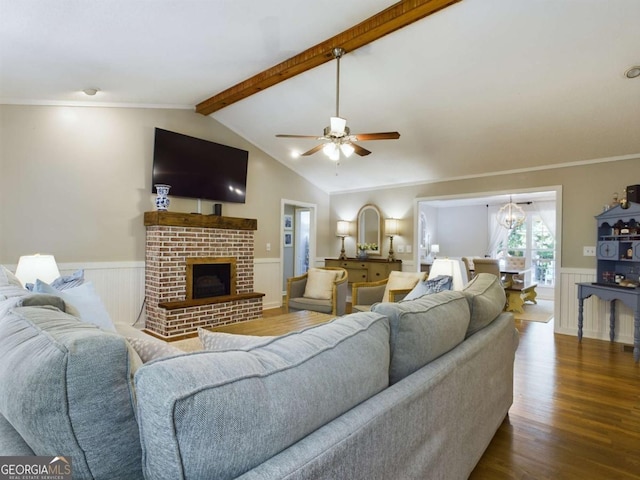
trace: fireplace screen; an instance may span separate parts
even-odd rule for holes
[[[195,258],[187,260],[187,299],[196,299],[230,295],[235,294],[235,260],[228,258]]]

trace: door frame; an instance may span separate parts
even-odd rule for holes
[[[285,206],[291,206],[294,208],[301,208],[308,209],[310,213],[309,242],[309,265],[310,267],[314,266],[316,254],[317,222],[317,204],[288,199],[281,199],[280,216],[280,275],[281,285],[285,286],[284,269],[284,230],[282,227],[284,224]],[[300,247],[295,244],[297,241],[295,233],[293,236],[294,242],[294,250]]]

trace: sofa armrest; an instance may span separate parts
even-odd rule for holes
[[[292,277],[287,279],[287,284],[285,306],[286,311],[288,314],[289,302],[290,298],[298,298],[303,296],[306,287],[307,279],[307,275],[306,274],[296,277]]]
[[[352,305],[372,305],[375,303],[382,301],[387,282],[387,279],[376,282],[368,282],[354,283],[352,286]]]
[[[393,302],[397,302],[402,300],[413,290],[411,289],[393,289],[389,291],[390,301]]]
[[[333,314],[340,316],[344,315],[346,312],[346,301],[348,293],[348,274],[345,272],[343,277],[334,283],[333,292]]]

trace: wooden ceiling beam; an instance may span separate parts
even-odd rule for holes
[[[250,96],[269,87],[323,64],[333,59],[332,50],[337,47],[342,47],[347,53],[352,51],[462,0],[403,0],[378,13],[358,24],[286,60],[203,101],[196,106],[196,112],[207,115]]]

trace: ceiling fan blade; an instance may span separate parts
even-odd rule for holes
[[[315,135],[299,135],[281,134],[277,134],[274,136],[282,138],[302,138],[315,139],[322,138]]]
[[[321,144],[314,147],[306,152],[305,152],[299,155],[304,156],[308,156],[313,154],[319,151],[323,148],[325,144]]]
[[[355,153],[360,156],[364,156],[368,155],[372,152],[355,143],[351,143],[354,149],[354,153]]]
[[[358,141],[379,140],[392,139],[396,139],[400,138],[400,134],[397,132],[383,132],[379,133],[369,133],[351,134],[356,137]]]

